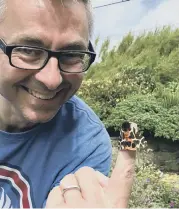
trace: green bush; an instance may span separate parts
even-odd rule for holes
[[[100,51],[99,58],[102,62],[94,64],[87,74],[87,78],[97,79],[98,80],[102,79],[115,77],[117,73],[126,74],[128,70],[126,67],[135,70],[130,71],[130,76],[133,76],[133,80],[138,79],[135,75],[144,72],[144,80],[147,79],[147,81],[151,80],[155,87],[157,82],[162,83],[166,85],[174,80],[178,82],[179,76],[178,71],[179,57],[178,53],[179,49],[179,29],[172,30],[170,27],[165,27],[162,29],[157,29],[153,32],[148,32],[137,36],[137,37],[130,33],[124,37],[122,41],[116,46],[112,50],[109,48],[110,44],[110,40],[108,39],[103,43]],[[96,42],[99,42],[99,38],[98,38]],[[149,86],[151,84],[148,81]]]
[[[107,118],[108,118],[111,113],[111,109],[115,107],[118,102],[123,100],[126,96],[134,93],[138,91],[138,89],[137,85],[129,85],[131,86],[122,83],[120,78],[117,75],[115,79],[98,80],[94,80],[94,81],[90,79],[86,80],[83,82],[82,86],[78,92],[78,96],[85,100],[85,101],[98,115],[103,121]]]
[[[155,95],[151,94],[143,95],[132,95],[123,100],[116,105],[116,107],[111,110],[111,113],[107,119],[103,121],[107,128],[113,127],[116,131],[119,130],[123,121],[128,120],[137,123],[140,128],[142,132],[146,131],[155,137],[175,140],[179,140],[179,129],[178,131],[179,123],[179,105],[173,106],[170,108],[166,108],[162,101],[156,99]]]
[[[145,208],[164,208],[173,207],[178,208],[179,206],[179,191],[175,181],[175,184],[169,184],[167,180],[171,176],[169,175],[167,176],[157,169],[155,165],[151,162],[149,163],[145,157],[146,153],[144,150],[143,155],[143,161],[137,165],[136,166],[136,175],[134,183],[130,200],[129,205],[129,207],[134,208],[138,207]],[[179,178],[177,178],[176,181],[179,181]],[[141,156],[140,154],[140,158],[141,160]]]
[[[128,120],[137,123],[140,128],[142,132],[146,132],[154,137],[176,140],[179,140],[179,101],[178,86],[175,91],[173,87],[168,87],[164,88],[161,86],[152,93],[147,92],[140,90],[138,84],[135,83],[128,85],[120,80],[120,76],[116,76],[116,78],[114,79],[102,81],[93,81],[90,79],[84,81],[81,89],[79,90],[78,95],[85,100],[88,104],[97,114],[103,122],[107,129],[111,129],[117,131],[119,130],[123,121]]]

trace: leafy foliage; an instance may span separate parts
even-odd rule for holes
[[[173,178],[173,175],[164,174],[159,170],[156,167],[153,163],[146,159],[145,158],[146,153],[144,152],[142,153],[143,157],[142,159],[143,161],[136,166],[136,177],[134,183],[130,200],[129,205],[132,208],[140,207],[145,208],[166,208],[173,207],[178,208],[179,206],[179,198],[178,200],[179,192],[178,185],[176,184],[171,184],[171,178]],[[174,182],[173,183],[178,181],[178,175]]]
[[[129,120],[137,123],[143,132],[145,132],[155,137],[175,140],[179,140],[179,84],[178,86],[179,76],[178,70],[179,62],[179,29],[173,30],[169,27],[165,27],[161,30],[157,29],[153,32],[144,33],[136,37],[130,33],[124,37],[121,43],[117,46],[110,50],[109,51],[110,40],[106,40],[101,47],[100,54],[101,62],[93,65],[87,74],[84,82],[78,94],[82,98],[90,105],[99,116],[108,129],[119,130],[121,123],[125,120]],[[99,43],[99,37],[96,41],[96,45]]]
[[[112,112],[109,117],[105,121],[106,127],[111,127],[109,126],[115,127],[118,131],[123,121],[127,120],[135,122],[138,124],[142,131],[147,131],[151,133],[155,137],[159,137],[168,139],[179,140],[179,111],[178,106],[173,106],[170,108],[165,108],[162,102],[157,100],[155,96],[151,94],[142,95],[138,94],[139,95],[130,96],[124,100],[118,103],[115,108],[113,108]]]

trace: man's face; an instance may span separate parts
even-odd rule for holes
[[[52,50],[71,49],[87,49],[88,43],[88,23],[87,16],[84,4],[80,1],[66,0],[62,1],[58,0],[32,0],[28,1],[20,0],[7,0],[7,10],[5,20],[0,25],[0,38],[3,38],[7,44],[15,44],[45,47]],[[71,74],[60,72],[57,59],[52,57],[47,64],[42,70],[23,70],[10,66],[8,57],[1,51],[0,54],[0,93],[2,96],[0,99],[4,98],[8,105],[14,108],[16,113],[21,117],[25,118],[26,121],[36,123],[48,121],[56,114],[62,104],[75,94],[81,84],[83,76],[82,74]]]

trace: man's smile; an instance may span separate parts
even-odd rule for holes
[[[24,86],[21,86],[23,89],[31,95],[38,99],[45,100],[51,100],[55,98],[57,94],[63,90],[64,89],[62,89],[58,91],[50,92],[47,94],[48,93],[44,94],[46,93],[41,93],[37,91],[35,91],[31,89]]]

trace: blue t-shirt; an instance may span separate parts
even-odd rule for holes
[[[61,179],[66,175],[75,171],[84,166],[89,166],[107,175],[110,171],[112,147],[108,133],[99,119],[89,107],[81,100],[78,97],[74,96],[60,108],[60,110],[52,120],[46,123],[37,126],[29,131],[18,133],[9,133],[0,131],[0,208],[8,208],[12,207],[19,208],[24,208],[43,207],[46,200],[51,189],[60,183]]]

